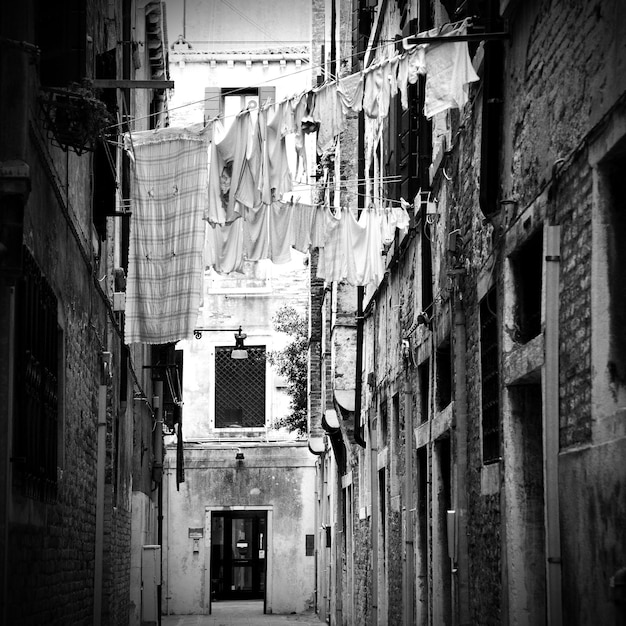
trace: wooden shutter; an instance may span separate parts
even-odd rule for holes
[[[205,90],[204,113],[204,123],[206,124],[211,120],[218,116],[222,111],[222,106],[221,89],[218,87],[206,87]]]
[[[273,103],[276,103],[275,96],[275,86],[260,86],[259,89],[259,106],[262,107],[266,103],[268,99]]]

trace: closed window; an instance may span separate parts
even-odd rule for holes
[[[263,428],[265,424],[266,373],[265,346],[245,346],[248,353],[248,359],[231,359],[232,346],[216,348],[215,357],[215,428]]]
[[[205,124],[218,116],[222,118],[226,127],[230,126],[238,113],[252,105],[263,106],[269,101],[276,103],[275,86],[264,86],[259,88],[239,87],[224,88],[220,87],[205,87],[204,120]]]
[[[17,491],[28,497],[45,501],[53,501],[56,497],[57,480],[59,393],[59,358],[62,335],[57,318],[57,298],[29,252],[24,248],[23,275],[17,286],[16,365],[15,369],[16,385],[12,459],[14,480]]]

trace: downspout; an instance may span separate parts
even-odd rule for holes
[[[356,327],[356,362],[355,385],[354,433],[354,441],[363,448],[367,447],[364,438],[363,440],[361,425],[361,406],[362,384],[363,339],[364,329],[363,301],[364,291],[364,287],[357,287],[357,304]]]
[[[372,545],[372,618],[371,622],[372,626],[377,626],[378,622],[378,552],[379,548],[378,527],[378,484],[377,453],[376,432],[372,427],[372,420],[368,418],[369,429],[371,462],[370,482],[371,496],[371,509],[370,513],[371,517]]]
[[[157,586],[157,607],[158,623],[161,624],[162,602],[162,564],[163,556],[162,552],[163,526],[163,438],[162,434],[163,416],[163,380],[155,380],[153,388],[154,392],[153,405],[156,411],[156,418],[154,434],[155,459],[153,467],[154,479],[157,484],[157,544],[162,548],[159,552],[160,557],[159,568],[159,583]]]
[[[100,384],[98,394],[97,435],[97,458],[96,481],[96,508],[94,582],[93,625],[97,626],[101,625],[102,601],[104,525],[104,499],[105,477],[106,443],[106,418],[107,384]]]
[[[454,408],[456,455],[455,469],[457,474],[456,479],[456,491],[454,501],[456,528],[454,534],[456,541],[454,548],[453,573],[453,583],[455,587],[455,603],[456,623],[461,625],[470,624],[469,605],[468,557],[467,524],[467,480],[466,476],[467,458],[467,428],[466,349],[466,322],[462,299],[458,296],[455,301],[454,320],[454,351],[455,397]]]
[[[363,448],[367,447],[362,434],[361,423],[362,368],[363,354],[363,339],[364,323],[363,304],[365,289],[363,286],[357,286],[356,336],[356,366],[355,389],[354,430],[354,441]],[[361,198],[365,198],[365,160],[363,152],[363,138],[365,135],[365,124],[362,112],[358,118],[358,151],[357,168],[359,184],[358,189]]]
[[[413,477],[413,455],[414,451],[413,438],[413,416],[411,396],[411,388],[409,378],[409,368],[408,363],[405,369],[404,398],[405,428],[405,480],[404,484],[405,490],[405,547],[404,580],[404,626],[414,626],[414,589],[415,567],[414,540],[415,533],[414,524]]]
[[[558,474],[559,436],[559,283],[560,261],[560,226],[548,226],[545,230],[545,290],[546,314],[544,338],[545,344],[545,353],[543,379],[543,432],[545,515],[546,524],[545,535],[547,602],[547,626],[562,626],[562,609],[560,523]]]

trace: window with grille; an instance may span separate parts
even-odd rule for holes
[[[59,349],[61,332],[57,317],[57,298],[29,252],[23,248],[23,275],[16,288],[16,386],[12,460],[16,490],[28,497],[45,501],[55,500],[57,478]]]
[[[232,346],[226,347],[216,347],[215,360],[215,428],[259,428],[265,426],[265,379],[266,371],[265,346],[245,346],[248,353],[248,359],[231,359]]]
[[[480,338],[481,356],[482,402],[483,459],[485,464],[499,460],[500,454],[499,407],[499,365],[497,311],[497,290],[493,287],[480,303],[480,314],[481,334]]]

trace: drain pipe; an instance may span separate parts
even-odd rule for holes
[[[559,285],[560,259],[560,226],[548,226],[545,230],[545,282],[546,314],[544,338],[545,344],[545,354],[543,378],[543,425],[545,512],[546,527],[545,532],[547,603],[547,626],[562,626],[562,587],[559,496],[558,475],[559,433]]]
[[[456,624],[470,624],[469,604],[467,517],[467,479],[466,475],[467,459],[467,399],[466,376],[466,322],[462,299],[458,296],[455,301],[454,314],[454,348],[455,398],[454,406],[456,453],[456,491],[454,501],[455,514],[453,519],[456,526],[454,534],[456,540],[453,551],[453,583],[456,588]]]
[[[354,433],[354,439],[357,444],[365,449],[366,444],[362,434],[361,423],[361,411],[362,377],[363,345],[364,324],[363,305],[364,287],[360,286],[357,290],[356,338],[356,362],[355,385]]]
[[[94,568],[94,588],[93,621],[94,626],[99,626],[101,622],[103,585],[104,521],[104,501],[105,479],[106,445],[106,430],[107,386],[106,382],[109,371],[107,367],[109,353],[103,352],[100,357],[101,381],[98,391],[97,436],[96,496],[95,543]]]
[[[160,547],[159,554],[157,594],[156,598],[157,602],[157,616],[159,626],[161,622],[162,606],[162,583],[163,553],[162,549],[163,537],[163,430],[163,380],[155,380],[153,387],[153,405],[156,410],[156,418],[154,432],[154,452],[153,479],[157,484],[157,545]]]
[[[414,588],[415,569],[414,538],[415,534],[414,519],[415,510],[413,496],[413,456],[414,452],[413,437],[413,420],[411,388],[409,378],[409,365],[407,364],[405,370],[404,395],[405,429],[405,541],[404,610],[404,626],[414,626]]]
[[[378,480],[376,432],[372,425],[371,416],[368,420],[369,425],[371,464],[370,474],[371,504],[371,510],[372,556],[372,618],[371,622],[374,626],[378,624],[378,565],[379,539],[378,535],[379,531],[378,516],[379,505],[378,498]]]

